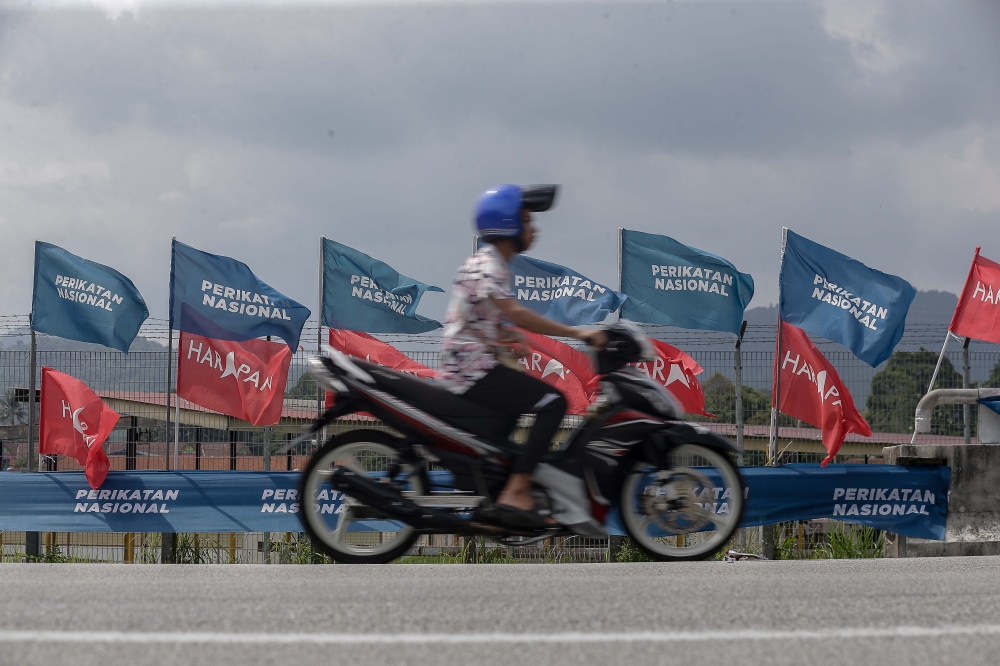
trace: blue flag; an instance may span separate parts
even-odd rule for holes
[[[871,268],[842,254],[809,240],[786,229],[786,236],[779,282],[779,313],[782,320],[817,335],[839,343],[852,350],[856,356],[874,367],[887,360],[903,334],[907,311],[916,293],[913,287],[903,279]]]
[[[628,297],[561,265],[518,254],[511,259],[508,265],[512,273],[514,296],[521,304],[550,319],[571,326],[582,325],[604,321],[609,314],[619,309]],[[485,243],[480,238],[477,242],[477,249]]]
[[[754,281],[750,275],[739,272],[732,263],[718,256],[683,244],[667,236],[621,229],[621,286],[629,298],[622,309],[622,317],[639,322],[668,325],[691,329],[726,331],[739,335],[745,310],[754,293]]]
[[[34,331],[83,342],[96,343],[127,352],[141,325],[148,316],[148,310],[140,293],[129,279],[110,267],[86,260],[51,244],[37,241],[35,245],[34,280],[31,327]]]
[[[323,265],[322,324],[334,328],[371,333],[422,333],[441,327],[439,322],[417,314],[416,310],[422,296],[426,291],[443,292],[441,288],[423,283],[402,275],[386,264],[352,248],[322,237]]]
[[[170,291],[170,328],[224,340],[242,341],[269,335],[281,337],[294,352],[297,348],[302,329],[310,314],[309,309],[277,291],[257,278],[246,264],[228,257],[206,253],[174,240],[172,244]]]

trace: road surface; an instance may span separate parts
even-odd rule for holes
[[[614,664],[895,665],[1000,663],[1000,558],[662,564],[300,566],[0,564],[0,664],[68,664],[79,666],[118,664],[338,664],[365,665],[470,664]]]

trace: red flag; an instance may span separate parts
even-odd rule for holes
[[[631,365],[641,370],[648,376],[665,387],[682,405],[686,413],[703,415],[714,418],[715,415],[705,411],[705,401],[703,388],[697,378],[704,370],[692,357],[680,350],[666,343],[650,339],[656,351],[657,357],[651,362],[642,362]]]
[[[254,339],[241,342],[218,340],[181,331],[177,377],[178,396],[203,407],[247,421],[256,426],[277,424],[280,419],[284,394],[292,352],[286,344]]]
[[[949,327],[950,331],[958,335],[1000,344],[1000,264],[981,256],[977,246],[967,279]]]
[[[83,382],[75,378],[47,367],[42,367],[41,386],[41,414],[39,430],[39,453],[48,455],[61,454],[75,458],[85,469],[86,478],[93,489],[99,488],[105,479],[109,468],[109,460],[102,446],[119,419],[119,415],[105,404],[98,395]]]
[[[869,425],[856,409],[852,397],[833,366],[813,344],[803,330],[784,322],[780,322],[781,330],[780,334],[781,348],[776,356],[775,375],[780,372],[780,394],[779,411],[821,429],[824,446],[829,453],[822,465],[828,464],[838,452],[847,434],[853,432],[869,437],[873,434]]]
[[[526,373],[542,380],[561,391],[567,400],[569,414],[585,414],[593,396],[593,389],[591,383],[595,376],[587,354],[550,337],[518,329],[528,345],[528,350],[519,358],[519,363]]]
[[[329,342],[330,346],[347,355],[398,371],[408,373],[421,378],[436,377],[436,372],[430,368],[412,360],[393,346],[365,333],[330,328],[329,333]]]

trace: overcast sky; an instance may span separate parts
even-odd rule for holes
[[[33,241],[42,239],[124,272],[137,284],[155,318],[166,315],[170,238],[243,260],[268,284],[315,309],[320,234],[374,255],[411,277],[447,288],[453,271],[471,248],[471,202],[493,183],[562,183],[557,209],[538,217],[543,237],[532,253],[617,286],[617,227],[661,233],[725,257],[756,279],[754,306],[774,303],[782,225],[925,289],[960,290],[975,246],[1000,261],[1000,4],[983,2],[727,2],[444,4],[321,3],[293,6],[170,7],[140,0],[34,3],[0,1],[0,314],[30,312]],[[441,317],[447,296],[428,293],[420,312]]]

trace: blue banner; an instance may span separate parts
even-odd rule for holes
[[[732,263],[718,256],[683,244],[667,236],[621,229],[621,285],[628,298],[622,309],[622,318],[645,323],[670,325],[690,329],[726,331],[739,335],[745,311],[754,294],[754,281],[750,275],[738,271]]]
[[[256,277],[246,264],[231,258],[204,252],[174,240],[172,246],[170,289],[170,328],[218,339],[242,341],[270,335],[279,337],[287,343],[294,353],[297,349],[302,329],[310,314],[309,309],[277,291]]]
[[[131,280],[112,268],[82,258],[52,244],[36,241],[35,248],[34,280],[31,328],[38,332],[83,342],[100,344],[126,352],[149,314],[145,302]]]
[[[852,350],[856,356],[874,367],[887,360],[903,334],[907,312],[917,292],[906,280],[871,268],[847,256],[811,241],[787,229],[779,282],[779,313],[782,320],[817,335],[839,343]]]
[[[322,324],[334,328],[371,333],[421,333],[442,327],[440,323],[416,313],[420,299],[426,291],[443,292],[441,288],[423,283],[402,275],[386,264],[348,246],[323,238],[323,271]]]
[[[608,315],[618,310],[628,297],[561,265],[519,254],[513,257],[508,264],[512,273],[514,297],[524,306],[555,321],[572,326],[603,322]],[[484,241],[479,240],[476,247],[482,247]]]
[[[328,488],[306,503],[298,496],[299,472],[110,472],[101,490],[91,490],[82,472],[0,473],[0,530],[25,531],[134,532],[302,532],[298,514],[304,510],[317,511],[333,520],[343,509],[341,494]],[[913,537],[941,540],[945,537],[950,469],[946,467],[904,467],[884,465],[832,465],[822,468],[817,465],[741,468],[746,484],[746,502],[742,527],[822,517],[856,523]],[[372,520],[357,524],[353,529],[387,531],[399,529],[397,522]],[[433,489],[449,489],[450,473],[430,472]],[[710,500],[716,513],[728,512],[728,498],[719,492]],[[616,518],[608,524],[611,534],[624,534]]]

